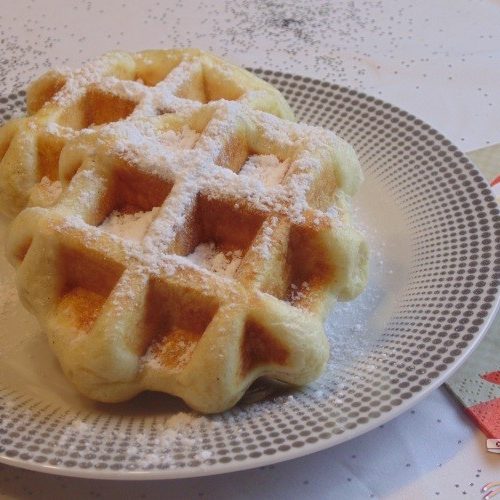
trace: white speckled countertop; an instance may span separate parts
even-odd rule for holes
[[[130,3],[122,1],[30,0],[5,1],[0,17],[0,95],[25,85],[30,79],[51,66],[78,66],[83,60],[116,48],[133,51],[148,48],[194,46],[211,50],[241,65],[277,69],[338,82],[399,105],[434,126],[466,152],[500,141],[500,2],[471,0],[377,1],[297,2],[268,0],[256,2],[237,0],[216,2],[187,0],[164,2],[152,0]],[[184,480],[124,483],[56,477],[0,465],[0,498],[237,498],[464,498],[480,498],[480,485],[500,477],[500,456],[486,453],[483,434],[477,431],[447,391],[442,387],[410,411],[374,431],[329,450],[281,464],[222,476]]]

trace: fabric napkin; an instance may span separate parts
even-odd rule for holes
[[[469,414],[488,437],[493,438],[500,438],[500,312],[496,316],[490,325],[487,334],[474,352],[456,373],[448,380],[447,385],[464,406]],[[500,144],[471,152],[467,154],[490,182],[498,202],[500,203]]]

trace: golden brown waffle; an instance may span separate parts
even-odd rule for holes
[[[293,114],[280,93],[270,85],[243,69],[228,63],[211,54],[195,49],[148,50],[134,54],[122,52],[109,53],[75,71],[50,71],[32,83],[27,92],[28,117],[11,121],[0,129],[0,211],[12,216],[28,205],[51,204],[55,190],[50,181],[59,181],[58,158],[61,150],[68,141],[102,124],[124,119],[132,120],[195,109],[208,102],[222,99],[238,101],[287,119],[293,119]]]
[[[206,413],[223,411],[236,403],[255,379],[266,376],[299,385],[315,380],[323,370],[329,353],[322,323],[327,308],[335,298],[350,299],[364,289],[367,273],[367,250],[365,242],[349,223],[348,201],[359,185],[361,173],[354,150],[331,132],[284,120],[249,106],[248,101],[218,100],[170,114],[118,121],[82,133],[65,144],[59,157],[59,177],[63,191],[52,205],[26,208],[14,219],[8,236],[7,255],[16,268],[20,298],[39,320],[68,378],[83,394],[100,401],[123,401],[144,390],[162,391],[181,397],[189,406]]]

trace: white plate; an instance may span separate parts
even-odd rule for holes
[[[371,97],[335,85],[297,76],[255,71],[283,90],[301,120],[335,130],[357,148],[367,179],[355,201],[357,221],[365,228],[371,247],[371,276],[367,291],[354,302],[335,307],[327,323],[333,353],[326,373],[312,386],[296,391],[256,386],[236,408],[220,416],[204,417],[193,415],[179,400],[158,394],[144,394],[125,404],[100,405],[79,396],[63,377],[34,319],[19,304],[13,288],[13,273],[2,258],[0,268],[0,461],[11,465],[58,474],[98,478],[134,479],[177,478],[221,473],[260,466],[308,454],[351,439],[395,417],[445,380],[470,352],[484,332],[498,301],[500,252],[498,208],[486,182],[464,155],[435,130],[407,113]],[[20,106],[21,93],[2,101],[3,113]]]

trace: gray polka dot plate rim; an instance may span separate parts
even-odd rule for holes
[[[145,393],[130,402],[111,406],[94,403],[76,394],[61,373],[34,321],[15,298],[13,273],[2,257],[0,261],[0,291],[5,299],[0,308],[0,463],[58,475],[107,479],[174,479],[226,473],[254,468],[300,457],[345,442],[385,423],[413,406],[454,372],[477,345],[498,308],[500,273],[500,214],[487,182],[465,155],[439,132],[405,111],[369,95],[325,81],[268,70],[254,69],[255,73],[281,89],[302,122],[332,129],[355,146],[365,173],[365,181],[354,201],[354,216],[370,242],[370,280],[366,291],[356,301],[335,305],[325,323],[331,347],[331,358],[325,374],[310,386],[294,390],[258,382],[232,411],[212,416],[194,415],[179,401],[164,395]],[[21,109],[24,92],[3,97],[0,115],[4,120]],[[6,223],[0,224],[0,239],[4,239]]]

